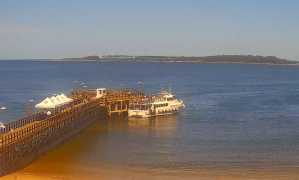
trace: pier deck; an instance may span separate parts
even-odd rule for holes
[[[106,95],[100,98],[95,98],[95,94],[94,91],[86,90],[78,90],[71,93],[74,101],[66,106],[54,109],[51,115],[47,115],[46,112],[39,112],[16,121],[11,122],[5,125],[5,128],[0,129],[0,176],[7,174],[27,165],[42,154],[47,151],[76,134],[98,119],[106,119],[112,116],[126,115],[127,113],[130,102],[135,102],[141,100],[145,97],[143,92],[130,90],[109,90]]]

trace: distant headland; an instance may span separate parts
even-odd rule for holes
[[[139,56],[119,55],[108,55],[104,56],[88,56],[76,58],[64,58],[60,60],[67,61],[88,61],[111,62],[146,62],[169,63],[201,63],[205,64],[210,63],[215,63],[215,64],[219,63],[232,64],[230,63],[239,64],[261,64],[284,65],[299,65],[299,61],[296,61],[284,59],[273,56],[265,56],[243,55],[225,55],[205,56],[201,57],[187,56]]]
[[[81,60],[100,60],[100,57],[98,56],[84,56],[86,57],[72,58],[64,58],[61,60],[76,60],[74,61]]]

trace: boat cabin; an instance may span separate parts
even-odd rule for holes
[[[96,98],[100,98],[107,94],[107,92],[106,88],[97,88],[96,91]]]

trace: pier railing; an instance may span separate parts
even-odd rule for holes
[[[46,113],[46,111],[41,111],[43,112],[37,112],[28,116],[22,118],[15,121],[12,121],[4,124],[4,127],[0,128],[0,135],[21,127],[34,122],[43,120],[49,117]],[[73,106],[81,103],[81,101],[77,99],[74,100],[74,101],[69,104],[53,109],[49,110],[51,111],[51,116],[52,116],[63,111],[64,110],[72,107]]]
[[[34,122],[35,121],[42,120],[46,118],[47,117],[46,113],[42,112],[37,113],[24,118],[4,124],[5,127],[1,128],[0,130],[0,134],[6,133],[13,130],[26,125]]]

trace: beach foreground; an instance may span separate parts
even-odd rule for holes
[[[200,180],[295,180],[299,179],[299,167],[294,164],[286,165],[272,165],[268,163],[262,163],[250,166],[246,163],[238,165],[234,165],[231,163],[222,164],[214,163],[214,165],[192,166],[174,166],[170,162],[167,167],[157,166],[131,166],[127,161],[132,161],[131,157],[126,158],[119,160],[116,164],[104,159],[92,161],[102,155],[94,152],[90,153],[91,149],[87,148],[88,141],[93,141],[94,132],[106,136],[101,132],[106,130],[100,126],[100,123],[96,123],[95,126],[90,127],[70,141],[45,154],[28,166],[14,173],[1,178],[4,180],[81,180],[85,179],[94,180],[102,179],[105,180],[115,180],[119,179],[126,180],[138,179],[147,180],[162,180],[166,179],[179,180],[183,179]],[[106,156],[115,158],[124,150],[119,149],[112,152],[115,147],[104,150],[100,150],[108,147],[101,146],[98,150],[102,152]]]
[[[161,170],[137,169],[122,168],[122,169],[113,168],[95,169],[86,169],[82,168],[78,169],[73,169],[73,173],[59,172],[61,167],[57,167],[55,170],[43,171],[39,170],[45,167],[41,167],[37,168],[30,166],[28,168],[7,176],[2,179],[7,180],[43,180],[62,179],[66,180],[77,179],[107,179],[111,180],[118,179],[145,179],[143,180],[152,179],[160,180],[165,179],[173,179],[175,180],[184,179],[217,180],[253,180],[257,179],[262,180],[295,180],[299,179],[299,168],[266,168],[262,169],[246,168],[204,168],[191,172],[179,170],[169,170],[165,171]],[[56,170],[56,174],[52,172]]]

